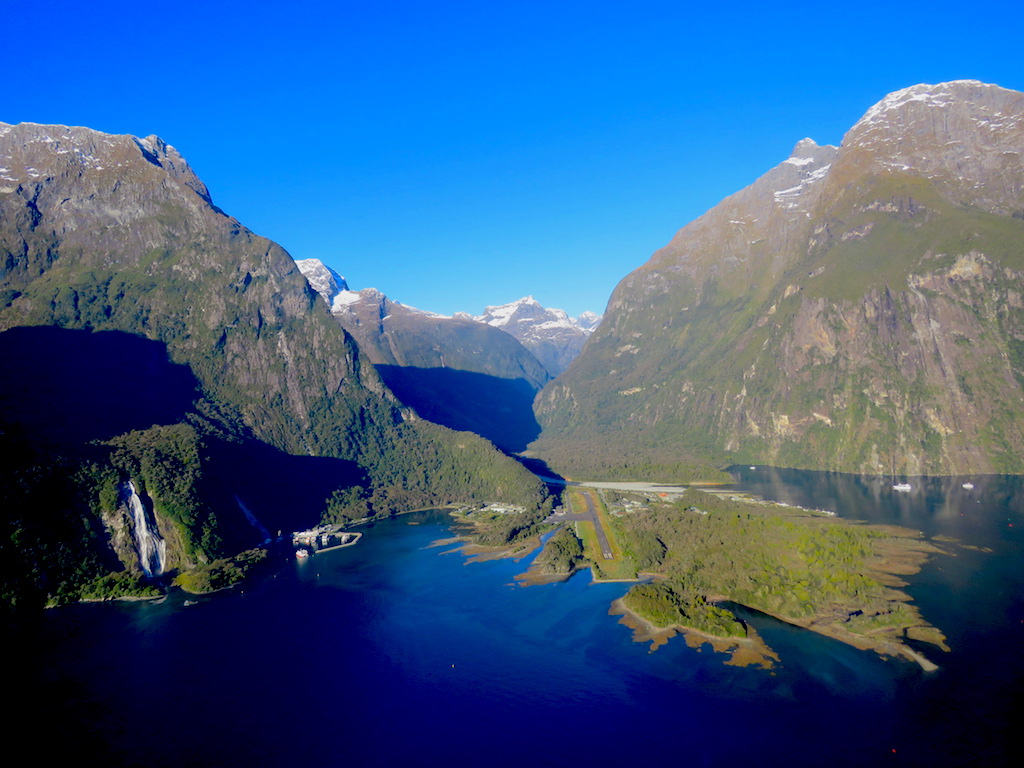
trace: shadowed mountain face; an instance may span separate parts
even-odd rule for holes
[[[242,428],[282,449],[296,453],[319,453],[352,458],[356,423],[389,429],[395,418],[394,406],[370,366],[362,366],[352,342],[334,329],[292,259],[276,244],[254,234],[212,204],[208,191],[179,153],[156,137],[113,136],[84,128],[27,124],[0,126],[0,157],[4,170],[0,193],[0,329],[29,325],[125,332],[163,343],[172,362],[188,365],[207,399],[228,407]],[[353,418],[362,410],[367,418]]]
[[[324,457],[297,456],[288,454],[256,441],[232,442],[212,439],[207,448],[208,461],[206,491],[209,497],[235,520],[239,533],[238,549],[257,544],[262,538],[241,511],[241,505],[245,506],[272,535],[319,524],[318,512],[336,489],[357,485],[366,485],[370,482],[365,471],[354,462]]]
[[[544,430],[536,448],[561,466],[585,456],[616,472],[653,471],[679,461],[762,463],[805,468],[874,473],[1024,472],[1024,185],[1024,94],[972,81],[910,87],[886,97],[851,128],[838,149],[801,140],[788,159],[687,226],[615,289],[603,321],[574,365],[538,396],[536,409]]]
[[[121,500],[130,479],[138,489],[130,498],[149,504],[154,525],[166,535],[168,569],[189,568],[236,551],[256,535],[234,496],[284,529],[316,521],[332,492],[372,493],[376,512],[466,500],[503,498],[539,509],[544,489],[535,478],[484,440],[409,417],[352,339],[329,314],[288,253],[213,206],[209,192],[178,152],[158,138],[111,135],[79,127],[0,123],[0,331],[4,339],[0,418],[16,422],[14,429],[0,429],[0,448],[25,456],[0,479],[6,502],[0,506],[0,556],[21,558],[0,579],[0,605],[26,593],[77,600],[81,588],[110,572],[107,556],[113,550],[124,569],[140,564],[132,548],[133,513]],[[248,457],[261,474],[254,478],[237,451],[261,444],[272,458]]]
[[[503,331],[470,318],[441,316],[392,301],[373,288],[359,291],[344,291],[335,296],[332,307],[333,316],[357,341],[364,352],[375,365],[392,365],[425,368],[446,368],[508,379],[521,379],[537,391],[551,378],[544,366],[514,337]]]
[[[532,408],[534,396],[551,377],[531,351],[509,333],[471,318],[442,316],[394,302],[375,289],[349,291],[344,279],[313,258],[297,262],[312,286],[330,306],[334,317],[356,340],[392,392],[421,417],[453,429],[478,433],[509,453],[521,451],[540,433]]]
[[[170,363],[164,344],[117,331],[94,332],[43,326],[13,328],[0,334],[0,359],[18,362],[6,367],[0,381],[0,425],[16,434],[28,450],[58,451],[101,459],[106,446],[84,444],[107,441],[128,432],[149,430],[156,425],[173,425],[198,417],[193,409],[200,394],[196,380],[187,366]],[[196,490],[206,504],[218,510],[218,532],[229,552],[260,544],[263,536],[241,510],[240,501],[272,532],[317,524],[317,512],[336,488],[368,483],[366,472],[354,462],[325,457],[293,456],[256,440],[226,440],[210,437],[203,442],[204,454],[201,477],[196,480]]]
[[[349,335],[332,319],[290,256],[277,244],[258,236],[212,204],[209,192],[178,152],[157,137],[117,136],[77,127],[0,123],[0,331],[26,325],[122,332],[160,342],[172,363],[187,366],[198,384],[204,413],[230,432],[260,440],[288,453],[355,460],[367,469],[376,485],[403,483],[422,462],[416,446],[460,457],[449,436],[433,425],[405,420],[399,404]],[[498,476],[513,472],[525,486],[540,487],[522,469],[482,443],[473,450],[487,453]],[[429,482],[446,482],[436,471]]]
[[[505,451],[520,452],[540,434],[540,428],[531,408],[536,391],[526,379],[507,379],[484,374],[447,368],[426,368],[392,365],[378,365],[377,369],[388,386],[405,403],[416,410],[422,417],[457,430],[474,432],[490,440]]]
[[[170,363],[164,344],[118,331],[97,332],[41,326],[13,328],[0,334],[0,358],[5,362],[0,382],[0,422],[16,424],[37,442],[58,446],[70,446],[95,440],[106,440],[122,433],[180,421],[189,412],[198,396],[197,382],[188,366]]]

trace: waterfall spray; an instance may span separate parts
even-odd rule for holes
[[[152,516],[147,510],[143,501],[139,495],[133,481],[129,480],[123,488],[132,517],[134,525],[134,537],[140,565],[144,573],[148,576],[158,576],[164,572],[166,563],[166,543],[159,534],[155,521]]]

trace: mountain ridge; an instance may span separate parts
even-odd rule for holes
[[[613,437],[623,455],[606,457],[587,468],[615,474],[640,467],[672,474],[673,455],[699,467],[735,461],[857,472],[906,474],[1021,471],[1024,434],[1019,346],[1024,336],[1018,285],[1024,266],[1024,176],[1020,149],[1024,144],[1024,94],[969,81],[906,88],[883,99],[850,129],[838,149],[800,141],[789,158],[685,227],[614,290],[604,321],[572,368],[538,396],[536,409],[544,430],[534,449],[570,469],[569,446],[575,441],[597,446]]]
[[[422,417],[454,429],[471,431],[488,439],[507,452],[517,453],[540,433],[531,408],[535,395],[551,377],[539,360],[512,335],[463,315],[450,317],[397,303],[375,288],[352,290],[336,275],[326,280],[327,268],[317,259],[308,259],[297,263],[331,309],[332,316],[356,341],[391,390],[405,404]]]

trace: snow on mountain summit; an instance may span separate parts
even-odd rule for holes
[[[582,330],[589,333],[596,324],[593,319],[600,317],[591,312],[585,312],[578,318],[572,318],[563,310],[555,308],[544,308],[531,294],[515,301],[502,305],[486,307],[482,315],[476,316],[477,320],[494,326],[501,327],[518,336],[506,326],[519,327],[524,335],[529,334],[529,328],[543,326],[547,328],[569,328]]]
[[[405,317],[417,316],[439,320],[451,320],[457,323],[471,321],[486,324],[509,334],[529,350],[553,377],[564,371],[580,351],[601,320],[601,315],[587,311],[572,319],[564,310],[544,308],[531,294],[508,304],[486,307],[482,315],[476,316],[461,312],[448,316],[411,307],[391,300],[378,290],[371,288],[352,290],[342,276],[315,258],[296,260],[297,265],[313,289],[322,296],[336,318],[349,324],[348,331],[362,324],[382,322],[397,313]]]
[[[576,318],[570,317],[564,310],[544,307],[531,295],[503,305],[486,307],[483,314],[474,319],[502,329],[516,338],[536,355],[554,377],[563,371],[581,350],[587,339],[600,321],[600,316],[586,311]]]
[[[296,264],[313,289],[322,296],[329,306],[333,307],[335,298],[342,292],[348,292],[349,288],[345,278],[316,258],[296,260]]]
[[[915,102],[927,107],[946,108],[969,92],[977,93],[987,91],[1005,91],[998,86],[974,80],[958,80],[934,84],[918,84],[890,93],[869,109],[857,124],[875,122],[889,113],[911,103]]]
[[[970,204],[992,213],[1013,215],[1019,212],[1022,198],[1019,179],[1022,168],[1021,148],[1024,144],[1024,93],[973,80],[959,80],[935,84],[918,84],[889,94],[871,108],[846,134],[842,142],[846,175],[868,163],[881,174],[912,174],[928,180],[949,200],[957,205]]]

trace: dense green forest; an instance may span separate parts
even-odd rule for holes
[[[535,559],[533,564],[542,574],[569,574],[584,564],[584,550],[582,541],[576,535],[571,526],[566,525],[553,534],[546,544],[543,550]]]
[[[591,439],[586,437],[567,439],[542,434],[539,439],[530,444],[527,455],[540,458],[555,472],[575,480],[617,480],[632,481],[640,478],[649,482],[678,483],[703,482],[731,482],[731,477],[721,468],[732,463],[726,456],[716,453],[716,460],[684,452],[677,446],[650,441],[646,443],[633,442],[626,434],[611,440],[603,437]]]
[[[110,572],[123,568],[115,555],[101,544],[107,538],[104,526],[87,501],[93,485],[81,472],[81,463],[56,454],[40,451],[14,426],[0,424],[0,453],[5,457],[0,466],[0,611],[34,609],[48,602],[66,602],[80,597],[82,588]]]
[[[209,593],[228,588],[240,583],[255,570],[266,564],[268,553],[266,549],[251,549],[229,558],[218,559],[209,564],[184,571],[177,575],[174,580],[175,585],[190,593],[199,594]]]
[[[207,591],[227,586],[247,571],[233,555],[261,543],[263,536],[242,511],[242,503],[269,531],[292,531],[325,521],[340,522],[424,507],[500,500],[517,502],[527,511],[509,517],[490,534],[497,543],[533,533],[551,508],[541,485],[522,472],[490,460],[495,449],[472,435],[454,442],[449,431],[423,422],[414,430],[397,426],[412,446],[377,445],[371,475],[354,462],[325,458],[290,456],[265,445],[231,436],[210,422],[194,415],[187,422],[128,432],[114,438],[62,450],[39,448],[11,428],[0,431],[0,442],[11,459],[0,468],[0,600],[7,611],[78,600],[154,595],[158,587],[139,570],[130,520],[125,507],[124,486],[130,478],[152,513],[167,547],[167,571],[190,591]]]
[[[889,558],[920,564],[933,549],[910,531],[855,524],[806,510],[690,489],[673,503],[658,503],[616,518],[616,534],[640,571],[663,576],[656,584],[634,586],[624,599],[627,607],[658,626],[682,625],[720,636],[744,636],[743,628],[719,601],[730,601],[838,636],[855,635],[868,640],[900,640],[909,634],[941,641],[941,634],[929,627],[907,595],[895,589],[901,582],[891,576]]]
[[[455,519],[464,525],[462,535],[476,544],[489,547],[503,547],[523,541],[550,529],[551,525],[544,522],[551,513],[554,501],[552,497],[547,497],[539,506],[526,507],[520,512],[496,512],[487,510],[478,504],[477,508],[454,513]]]

